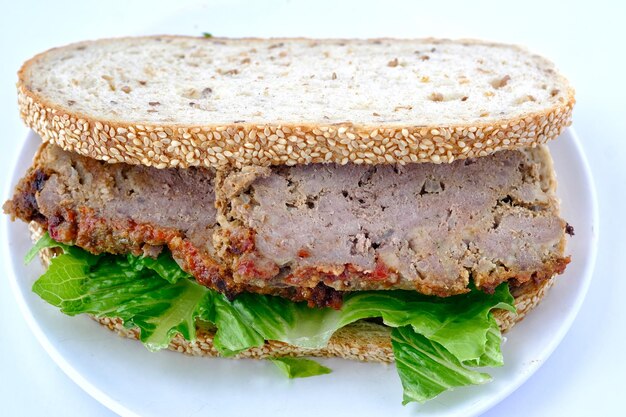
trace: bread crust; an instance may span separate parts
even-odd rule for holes
[[[519,117],[503,117],[493,121],[438,125],[410,125],[393,123],[369,124],[338,123],[328,124],[300,122],[255,124],[243,122],[239,123],[191,125],[162,123],[148,125],[134,122],[106,120],[79,113],[50,101],[41,93],[29,89],[28,68],[47,54],[43,52],[27,61],[18,72],[18,103],[22,120],[46,141],[52,142],[67,150],[106,161],[155,166],[159,168],[199,166],[219,168],[228,166],[261,165],[291,165],[323,162],[377,164],[428,162],[440,163],[488,155],[499,150],[537,146],[557,137],[571,122],[572,110],[575,102],[574,91],[560,74],[555,74],[568,88],[563,102],[539,112],[529,113]],[[460,43],[491,45],[499,44],[459,39]],[[452,41],[429,39],[436,43]],[[251,38],[246,40],[251,42],[264,40]],[[270,140],[271,136],[286,140]],[[177,142],[181,146],[170,146]]]
[[[336,357],[352,360],[389,363],[395,362],[391,342],[391,329],[383,325],[361,320],[344,327],[334,333],[327,346],[321,349],[307,349],[275,341],[268,341],[262,346],[245,350],[234,357],[239,358],[263,359],[273,357],[301,357],[305,356],[318,357]],[[553,284],[557,275],[539,282],[531,281],[517,287],[512,288],[517,314],[506,310],[496,309],[493,313],[501,331],[506,332],[519,322],[543,299]],[[195,342],[190,342],[177,333],[168,346],[169,350],[194,356],[204,356],[215,357],[220,356],[213,343],[216,330],[198,327]],[[121,336],[138,340],[140,331],[136,328],[127,329],[123,325],[123,321],[118,318],[100,318],[92,317],[95,321]],[[32,240],[36,242],[45,232],[37,223],[33,222],[29,226]],[[46,267],[54,254],[54,250],[49,248],[40,251],[40,258]]]

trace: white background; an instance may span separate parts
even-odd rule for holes
[[[593,172],[600,202],[600,246],[597,266],[588,296],[571,330],[549,360],[525,385],[489,412],[486,416],[624,416],[622,389],[626,372],[626,301],[626,279],[620,266],[626,257],[625,221],[626,193],[626,64],[624,46],[626,38],[626,10],[621,2],[475,1],[469,2],[325,1],[209,2],[178,1],[176,8],[166,1],[2,1],[0,16],[0,148],[1,196],[7,196],[6,184],[19,148],[27,131],[18,118],[15,92],[16,72],[23,61],[47,48],[83,39],[150,33],[182,33],[198,35],[205,31],[222,36],[278,36],[357,37],[380,36],[413,37],[473,37],[521,44],[552,59],[573,84],[577,92],[573,126],[581,138]],[[10,291],[7,277],[0,277],[0,414],[10,416],[33,415],[62,416],[73,415],[112,416],[111,412],[96,402],[65,376],[38,344],[23,320]]]

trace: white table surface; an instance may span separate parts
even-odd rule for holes
[[[176,8],[166,1],[33,1],[1,0],[0,29],[0,147],[1,197],[7,196],[8,177],[22,140],[28,132],[18,117],[15,92],[16,72],[23,61],[48,48],[83,39],[150,33],[182,33],[198,35],[205,31],[224,36],[278,36],[357,37],[380,36],[413,37],[474,37],[522,44],[551,58],[568,77],[577,90],[573,126],[581,138],[594,175],[600,203],[600,243],[598,261],[588,296],[570,332],[543,367],[518,390],[486,414],[490,416],[616,416],[625,414],[620,387],[624,387],[626,340],[626,278],[619,266],[626,257],[625,221],[626,193],[626,65],[623,42],[626,38],[626,9],[619,1],[567,2],[529,1],[417,2],[324,1],[210,2],[178,1]],[[111,412],[86,394],[59,369],[35,339],[23,318],[9,288],[8,277],[0,277],[0,416],[45,415],[51,417],[72,415],[113,416]]]

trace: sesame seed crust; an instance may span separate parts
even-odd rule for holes
[[[125,124],[98,120],[66,111],[62,108],[46,103],[23,85],[18,85],[18,103],[21,116],[25,123],[46,141],[54,143],[65,150],[113,163],[141,164],[160,168],[201,166],[214,168],[239,167],[250,165],[290,165],[315,163],[398,164],[427,162],[438,163],[449,163],[455,160],[485,156],[501,150],[534,147],[556,138],[571,122],[572,111],[575,101],[572,93],[569,101],[561,106],[521,118],[503,120],[498,125],[416,126],[391,126],[284,124],[253,125],[244,123],[234,123],[230,125],[182,126]]]
[[[575,103],[574,91],[563,77],[555,72],[551,73],[562,87],[555,100],[538,111],[530,111],[510,117],[506,113],[501,116],[455,124],[443,123],[410,124],[406,122],[376,121],[378,116],[351,122],[325,123],[320,120],[276,123],[274,118],[262,119],[262,123],[240,121],[199,124],[125,121],[123,117],[112,120],[72,110],[72,105],[55,102],[45,94],[32,87],[28,70],[52,50],[36,56],[24,64],[18,74],[18,101],[20,114],[25,123],[45,140],[56,144],[66,150],[106,161],[148,165],[160,168],[201,166],[219,168],[249,165],[290,165],[316,163],[401,164],[424,162],[447,163],[460,159],[484,156],[501,150],[537,146],[557,137],[571,122],[572,110]],[[478,41],[457,41],[465,45],[493,45]],[[300,42],[331,43],[340,40],[299,40]],[[252,47],[256,41],[261,46],[268,40],[246,39]],[[214,39],[206,42],[228,42],[235,43],[239,40]],[[430,40],[434,44],[443,45],[454,41]],[[494,89],[508,82],[506,77],[499,80]],[[293,39],[275,39],[276,43],[298,41]],[[150,102],[150,107],[162,107],[159,102]],[[388,40],[400,44],[408,40]],[[385,40],[368,40],[373,44]],[[175,40],[181,37],[168,37]]]

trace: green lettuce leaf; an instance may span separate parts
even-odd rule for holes
[[[189,279],[192,277],[181,269],[169,252],[163,251],[156,259],[148,257],[136,257],[131,255],[127,255],[127,262],[138,271],[140,271],[146,268],[154,271],[162,278],[166,280],[170,283],[175,283],[179,280],[185,278]]]
[[[294,303],[280,298],[251,294],[244,295],[236,299],[233,304],[245,321],[265,339],[276,340],[305,348],[323,348],[337,329],[361,319],[376,317],[382,318],[385,325],[395,328],[392,333],[392,343],[399,375],[404,388],[404,403],[412,401],[424,402],[454,387],[484,383],[491,379],[489,375],[471,370],[467,367],[500,366],[502,362],[500,330],[491,312],[495,307],[514,311],[513,300],[507,285],[500,285],[492,295],[475,290],[466,295],[444,298],[428,297],[404,291],[368,292],[348,295],[340,311],[329,309],[311,309],[304,303]]]
[[[421,403],[433,398],[445,391],[462,386],[486,383],[492,379],[489,375],[471,370],[462,365],[458,359],[441,345],[413,331],[409,326],[394,328],[391,335],[392,341],[392,346],[396,362],[396,366],[404,389],[403,404],[415,401]]]
[[[37,255],[40,251],[46,248],[55,248],[53,247],[61,248],[65,252],[67,252],[70,246],[57,242],[50,237],[48,233],[45,233],[27,253],[24,258],[24,263],[29,264]]]
[[[201,317],[202,320],[216,324],[217,330],[213,341],[217,350],[224,356],[231,356],[251,347],[258,347],[263,345],[266,339],[253,329],[241,316],[239,312],[227,298],[223,295],[214,291],[205,290],[210,294],[205,312]]]
[[[320,348],[326,346],[333,333],[342,326],[340,323],[343,312],[328,308],[322,309],[308,307],[306,303],[296,303],[282,298],[249,293],[241,295],[233,301],[233,305],[245,322],[266,340],[274,340],[283,342],[303,348]]]
[[[487,333],[491,326],[489,311],[495,308],[504,308],[514,311],[513,300],[506,285],[501,285],[492,295],[479,291],[473,291],[467,294],[447,298],[427,297],[409,292],[373,293],[357,294],[349,298],[342,310],[347,315],[341,322],[342,324],[369,317],[375,312],[377,306],[385,324],[391,327],[413,326],[414,331],[441,345],[461,361],[476,360],[484,354],[487,340]]]
[[[208,291],[202,287],[187,279],[181,280],[173,284],[162,278],[150,268],[137,269],[123,257],[107,255],[101,256],[91,255],[85,251],[71,250],[52,259],[49,268],[33,285],[33,291],[49,303],[60,308],[62,312],[71,315],[86,313],[92,314],[97,317],[120,317],[128,327],[137,326],[140,330],[140,340],[151,350],[157,350],[167,346],[176,333],[180,333],[188,340],[195,340],[196,325],[194,320],[204,313]]]
[[[464,365],[472,367],[498,367],[504,365],[503,356],[500,348],[501,342],[501,334],[500,329],[493,315],[490,315],[490,319],[491,325],[487,333],[487,338],[484,353],[479,358],[471,360],[467,360],[463,362]]]
[[[269,359],[290,379],[297,378],[302,378],[332,373],[331,369],[326,367],[311,359],[297,358],[283,357],[281,358],[273,358]]]
[[[453,387],[487,382],[488,375],[474,371],[469,367],[500,366],[502,362],[500,329],[490,311],[499,308],[514,311],[513,299],[506,284],[500,285],[492,295],[475,290],[463,295],[445,298],[426,296],[409,291],[382,291],[360,292],[346,295],[342,310],[310,308],[304,303],[296,303],[277,297],[255,294],[243,294],[233,301],[198,284],[178,266],[169,253],[163,253],[156,259],[131,256],[93,255],[81,249],[56,243],[46,235],[27,256],[32,259],[37,250],[47,247],[61,247],[64,253],[52,259],[49,269],[33,284],[33,291],[68,315],[87,313],[100,317],[120,317],[128,328],[138,326],[141,341],[151,350],[165,348],[177,333],[190,341],[195,341],[197,321],[213,323],[217,329],[214,339],[215,348],[224,356],[230,356],[249,348],[262,346],[266,340],[280,341],[304,348],[324,348],[335,331],[358,320],[379,317],[385,325],[393,328],[392,344],[405,394],[404,400],[421,402]],[[288,359],[276,359],[275,363],[293,377],[323,372],[310,363]]]
[[[477,291],[473,291],[468,294],[448,298],[428,297],[404,291],[365,292],[348,295],[340,311],[329,309],[311,309],[304,303],[294,303],[280,298],[248,293],[237,298],[233,304],[245,321],[267,340],[276,340],[305,348],[323,348],[334,332],[340,328],[361,319],[378,317],[382,318],[385,325],[392,327],[400,327],[410,325],[416,332],[440,344],[461,361],[477,361],[485,354],[488,337],[487,333],[492,327],[490,311],[495,308],[505,308],[514,311],[513,300],[506,285],[500,285],[492,295]]]

